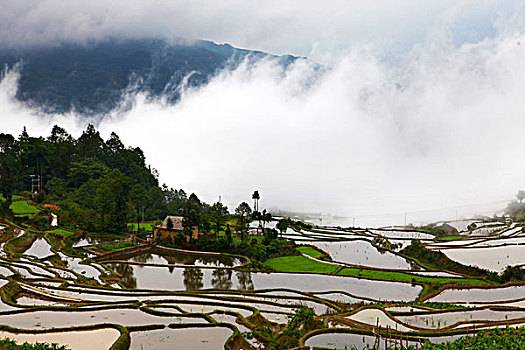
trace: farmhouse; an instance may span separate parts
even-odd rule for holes
[[[178,216],[167,216],[164,220],[162,224],[154,228],[154,239],[164,239],[168,237],[174,238],[178,234],[184,232],[183,221],[184,217]],[[199,234],[198,233],[198,228],[199,227],[195,226],[191,228],[191,238],[198,239]],[[169,223],[171,220],[171,224]]]

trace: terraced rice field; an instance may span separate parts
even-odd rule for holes
[[[261,271],[248,268],[249,260],[242,257],[217,254],[198,254],[157,249],[134,250],[138,245],[88,235],[83,238],[72,232],[53,231],[53,239],[46,239],[45,233],[29,233],[2,223],[0,262],[0,337],[9,337],[21,342],[56,342],[74,349],[172,349],[175,343],[182,349],[262,349],[272,342],[261,329],[283,330],[301,308],[310,308],[324,327],[304,334],[298,345],[343,349],[352,345],[361,348],[394,335],[416,345],[428,340],[435,342],[450,341],[474,330],[525,324],[525,285],[498,286],[483,280],[439,270],[426,270],[416,262],[398,254],[401,248],[381,247],[377,237],[392,238],[392,243],[402,242],[406,245],[419,237],[434,250],[441,250],[452,258],[462,251],[477,253],[496,248],[509,253],[522,245],[521,227],[511,227],[512,235],[493,235],[489,239],[476,237],[437,243],[427,234],[398,230],[358,230],[315,227],[311,230],[287,231],[287,236],[303,244],[313,244],[298,248],[299,255],[269,259],[263,264],[271,270]],[[325,257],[327,252],[333,261],[318,260]],[[519,257],[512,261],[525,263]]]

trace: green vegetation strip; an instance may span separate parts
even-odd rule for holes
[[[22,329],[4,325],[0,325],[0,331],[4,331],[12,333],[33,334],[60,333],[58,332],[88,331],[109,328],[113,328],[119,331],[120,335],[112,345],[109,350],[125,350],[129,349],[130,343],[130,338],[128,330],[124,327],[118,324],[102,323],[104,324],[99,324],[84,326],[78,326],[67,328],[39,329]],[[33,349],[30,347],[25,347],[23,346],[19,349],[28,350]],[[35,347],[35,349],[42,350],[49,349],[45,347]],[[19,348],[13,348],[7,347],[5,349],[14,350]],[[51,349],[62,349],[58,347],[56,348],[48,348]]]
[[[346,267],[341,270],[337,273],[340,275],[356,277],[368,279],[394,281],[415,283],[436,284],[465,285],[471,286],[472,285],[489,285],[489,283],[487,282],[475,279],[448,278],[442,277],[436,277],[424,276],[401,272],[369,269],[365,269]]]
[[[117,251],[122,250],[128,248],[137,246],[137,244],[131,242],[125,241],[123,242],[115,242],[103,245],[98,246],[97,248],[99,248],[110,251]]]
[[[56,229],[52,230],[49,230],[45,232],[61,236],[63,237],[67,237],[74,234],[73,232],[68,231],[61,229]]]
[[[37,213],[41,211],[35,207],[30,205],[25,201],[16,201],[11,204],[10,207],[14,215],[29,215]]]
[[[317,259],[323,257],[325,254],[317,250],[312,247],[308,246],[299,246],[301,247],[297,247],[296,250],[303,254],[310,256]]]
[[[22,253],[30,248],[30,247],[36,239],[36,237],[33,233],[26,231],[25,233],[15,238],[10,240],[5,244],[4,249],[7,252],[12,253],[10,254]]]
[[[0,350],[64,350],[68,349],[64,346],[59,345],[55,343],[51,344],[47,343],[37,342],[34,344],[30,344],[26,342],[22,345],[18,344],[14,341],[8,338],[0,340]]]
[[[315,273],[332,274],[336,272],[339,266],[312,260],[306,257],[302,256],[286,256],[282,257],[269,259],[263,264],[276,271],[283,272],[292,272]]]
[[[349,267],[345,267],[339,270],[340,266],[330,264],[312,260],[303,256],[287,256],[277,258],[269,259],[263,264],[277,272],[300,273],[312,273],[333,274],[337,272],[337,275],[354,277],[374,280],[378,280],[424,284],[456,285],[469,286],[476,286],[489,285],[489,283],[481,280],[424,276],[401,272],[370,269]]]
[[[141,222],[140,227],[141,231],[143,229],[146,231],[153,231],[155,224],[151,223],[146,223],[142,224]],[[137,231],[137,227],[138,227],[137,223],[129,223],[127,224],[128,230]]]

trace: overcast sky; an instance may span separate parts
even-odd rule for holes
[[[105,138],[115,130],[127,145],[141,146],[149,163],[160,171],[162,183],[196,193],[210,203],[221,195],[231,209],[259,188],[263,206],[293,210],[327,212],[357,218],[359,223],[378,214],[391,214],[393,224],[403,223],[405,210],[409,221],[459,217],[477,212],[488,214],[501,207],[521,188],[525,190],[525,148],[523,144],[525,124],[525,8],[522,1],[275,1],[88,1],[0,1],[0,41],[4,46],[57,44],[62,41],[84,41],[108,37],[133,37],[156,36],[171,39],[207,39],[278,54],[285,53],[308,56],[333,68],[320,79],[309,63],[300,61],[284,73],[271,61],[220,73],[206,87],[185,91],[180,102],[173,106],[138,95],[127,96],[134,108],[106,115],[98,126]],[[25,124],[31,135],[47,135],[53,124],[60,124],[78,136],[88,121],[79,115],[45,115],[14,100],[18,75],[12,71],[0,81],[0,129],[18,135]]]
[[[477,41],[487,36],[493,36],[500,29],[523,19],[523,2],[518,0],[489,1],[485,0],[381,0],[373,1],[351,0],[328,0],[324,1],[300,0],[285,1],[279,0],[254,1],[236,0],[166,0],[162,1],[112,0],[69,1],[57,0],[26,0],[22,1],[0,0],[0,42],[8,45],[47,44],[70,40],[81,41],[109,36],[126,37],[158,36],[170,39],[207,39],[222,43],[227,42],[238,47],[262,50],[278,54],[287,53],[311,57],[323,63],[329,63],[334,56],[348,51],[356,45],[367,45],[381,51],[385,57],[409,51],[412,46],[432,39],[437,35],[448,38],[457,44],[472,41]]]

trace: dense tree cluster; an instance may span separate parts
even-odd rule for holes
[[[239,203],[233,216],[224,204],[218,202],[211,205],[202,201],[193,193],[188,196],[183,190],[176,190],[159,184],[156,170],[146,165],[144,155],[140,148],[126,147],[114,132],[108,139],[104,140],[93,125],[89,125],[77,140],[59,126],[54,126],[49,137],[30,137],[25,129],[18,138],[0,133],[0,181],[2,198],[0,206],[4,216],[9,214],[10,202],[13,194],[21,194],[25,197],[31,197],[36,203],[49,204],[54,208],[60,208],[60,226],[94,232],[122,233],[127,231],[128,224],[136,222],[138,228],[143,216],[146,221],[162,220],[167,215],[183,216],[182,224],[185,232],[166,238],[162,244],[189,249],[213,251],[228,251],[260,260],[275,256],[298,254],[287,241],[278,239],[278,230],[266,227],[273,215],[265,210],[253,210],[247,202]],[[36,216],[31,219],[31,223],[41,228],[49,225],[49,216]],[[276,227],[283,233],[291,222],[283,218]],[[249,226],[254,221],[259,223],[254,236],[248,239],[250,231]],[[256,190],[252,197],[257,208],[260,195]],[[194,227],[198,227],[199,237],[192,237],[188,234],[193,231]],[[166,225],[171,229],[175,224],[169,220]]]
[[[0,188],[4,200],[0,207],[3,215],[7,215],[12,193],[20,193],[34,197],[35,201],[55,204],[61,207],[61,222],[66,225],[76,226],[85,230],[116,232],[125,231],[127,222],[136,221],[144,215],[147,221],[161,218],[168,213],[181,214],[187,198],[184,191],[160,187],[156,170],[146,165],[144,154],[140,148],[126,147],[115,133],[111,134],[108,140],[103,139],[93,125],[89,125],[77,140],[59,126],[54,126],[49,137],[30,137],[25,129],[17,139],[8,134],[0,134]],[[38,194],[29,192],[38,189]]]

